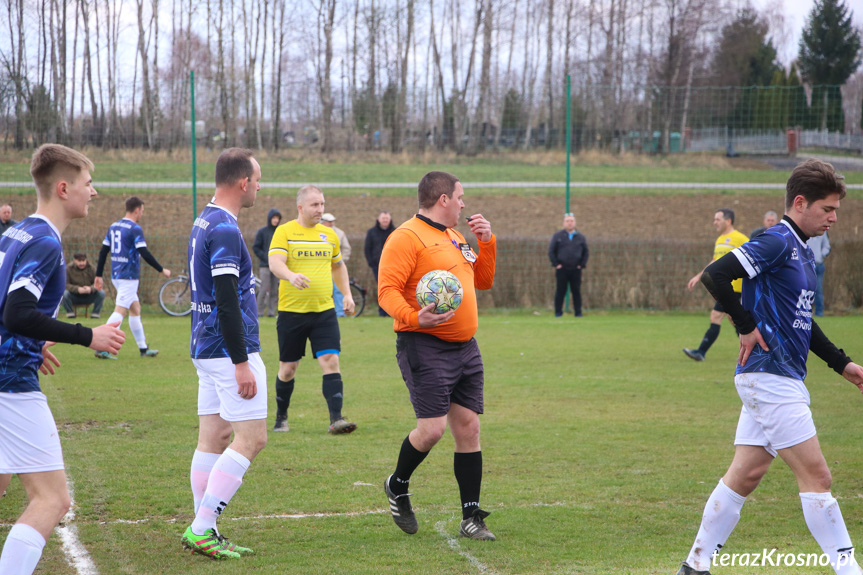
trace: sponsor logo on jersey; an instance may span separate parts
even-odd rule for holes
[[[10,228],[3,233],[3,237],[7,237],[22,243],[26,243],[30,241],[33,237],[32,235],[23,230],[16,228]]]

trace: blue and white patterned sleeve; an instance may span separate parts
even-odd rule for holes
[[[762,273],[785,263],[789,258],[788,245],[784,238],[776,234],[765,232],[741,246],[736,248],[731,251],[742,265],[750,280]]]
[[[22,288],[26,289],[39,300],[48,281],[62,263],[62,248],[55,238],[51,236],[44,236],[28,243],[21,252],[18,262],[13,274],[7,294]]]
[[[242,248],[241,250],[242,237],[237,226],[227,223],[219,223],[209,232],[210,252],[210,269],[213,277],[229,274],[239,277]]]

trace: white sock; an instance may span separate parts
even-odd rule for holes
[[[205,493],[210,474],[214,466],[221,454],[203,452],[195,450],[191,464],[190,480],[194,503],[194,512],[197,513],[202,499]]]
[[[228,448],[217,460],[210,474],[206,491],[203,497],[191,527],[192,532],[198,535],[204,535],[205,531],[216,527],[216,521],[242,483],[242,477],[250,465],[250,461],[236,451]]]
[[[137,345],[139,349],[146,349],[147,347],[145,334],[142,322],[140,316],[129,315],[129,325]]]
[[[746,498],[736,493],[725,485],[721,479],[709,498],[704,511],[701,524],[692,548],[686,560],[687,564],[694,569],[700,571],[709,571],[713,554],[721,549],[740,519],[740,512]]]
[[[120,322],[118,326],[120,328],[122,328],[122,324],[123,322],[124,316],[120,314],[115,311],[111,315],[106,322],[108,324],[116,322]]]
[[[4,575],[32,575],[39,561],[46,542],[42,535],[31,526],[21,523],[17,523],[12,527],[7,536],[0,558],[0,572]]]
[[[829,558],[837,575],[859,575],[861,571],[853,556],[853,546],[837,501],[830,492],[825,493],[800,493],[801,502],[805,521],[810,531],[824,552]]]

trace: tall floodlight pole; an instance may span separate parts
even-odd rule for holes
[[[190,73],[191,112],[191,140],[192,162],[192,189],[193,221],[197,214],[197,187],[196,164],[196,128],[195,105],[195,88],[194,73],[193,69]]]
[[[570,213],[570,165],[571,143],[571,78],[568,73],[566,81],[567,100],[566,111],[566,200],[565,213]]]

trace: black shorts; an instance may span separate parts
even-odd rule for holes
[[[716,301],[713,310],[718,312],[721,313],[726,313],[723,307],[719,302],[720,301]],[[736,293],[738,300],[739,302],[741,298],[742,297],[740,293]]]
[[[338,321],[335,310],[331,308],[322,312],[315,312],[301,313],[278,311],[277,328],[279,351],[279,358],[281,362],[295,362],[300,360],[305,354],[307,339],[311,342],[313,357],[340,352],[340,333]]]
[[[396,344],[397,350],[396,357],[417,418],[432,418],[448,415],[452,402],[478,413],[483,413],[484,368],[478,344],[474,338],[466,342],[448,342],[431,335],[417,332],[398,332]]]

